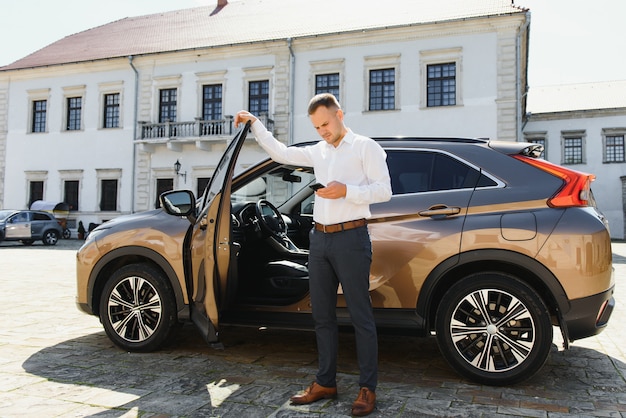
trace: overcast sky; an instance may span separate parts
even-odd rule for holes
[[[531,16],[529,71],[529,83],[531,87],[547,85],[619,80],[626,80],[626,0],[515,0],[515,4],[530,8]],[[207,5],[217,4],[216,0],[0,0],[0,66],[9,64],[53,42],[71,34],[127,17]],[[392,5],[394,0],[388,0],[385,4]]]

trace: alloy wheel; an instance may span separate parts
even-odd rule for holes
[[[158,292],[150,282],[138,276],[131,276],[120,281],[114,288],[109,297],[107,307],[107,315],[115,333],[125,340],[131,342],[143,342],[152,336],[159,326],[162,316],[162,303]]]
[[[529,310],[520,300],[509,293],[496,289],[480,289],[465,296],[455,308],[450,325],[450,333],[454,346],[463,359],[478,369],[488,372],[500,372],[509,370],[516,367],[527,359],[535,343],[535,325]]]

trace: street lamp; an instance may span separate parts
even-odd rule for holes
[[[186,182],[186,178],[187,172],[180,173],[181,168],[181,164],[178,159],[177,160],[174,165],[175,172],[178,176],[182,176],[184,180],[185,184]]]

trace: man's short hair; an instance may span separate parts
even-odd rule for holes
[[[322,93],[314,96],[310,101],[308,107],[308,114],[311,115],[321,106],[328,108],[332,108],[341,109],[341,107],[339,103],[334,95],[330,93]]]

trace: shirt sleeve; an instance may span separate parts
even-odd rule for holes
[[[386,161],[386,153],[379,144],[369,138],[364,143],[362,150],[362,158],[363,168],[366,176],[367,184],[361,185],[347,185],[346,200],[358,204],[370,204],[388,201],[391,199],[392,194],[390,178],[388,167]]]
[[[257,120],[251,125],[251,130],[256,139],[257,143],[267,152],[274,161],[285,164],[292,164],[313,167],[313,160],[310,152],[307,147],[288,147],[273,136],[259,120]]]

